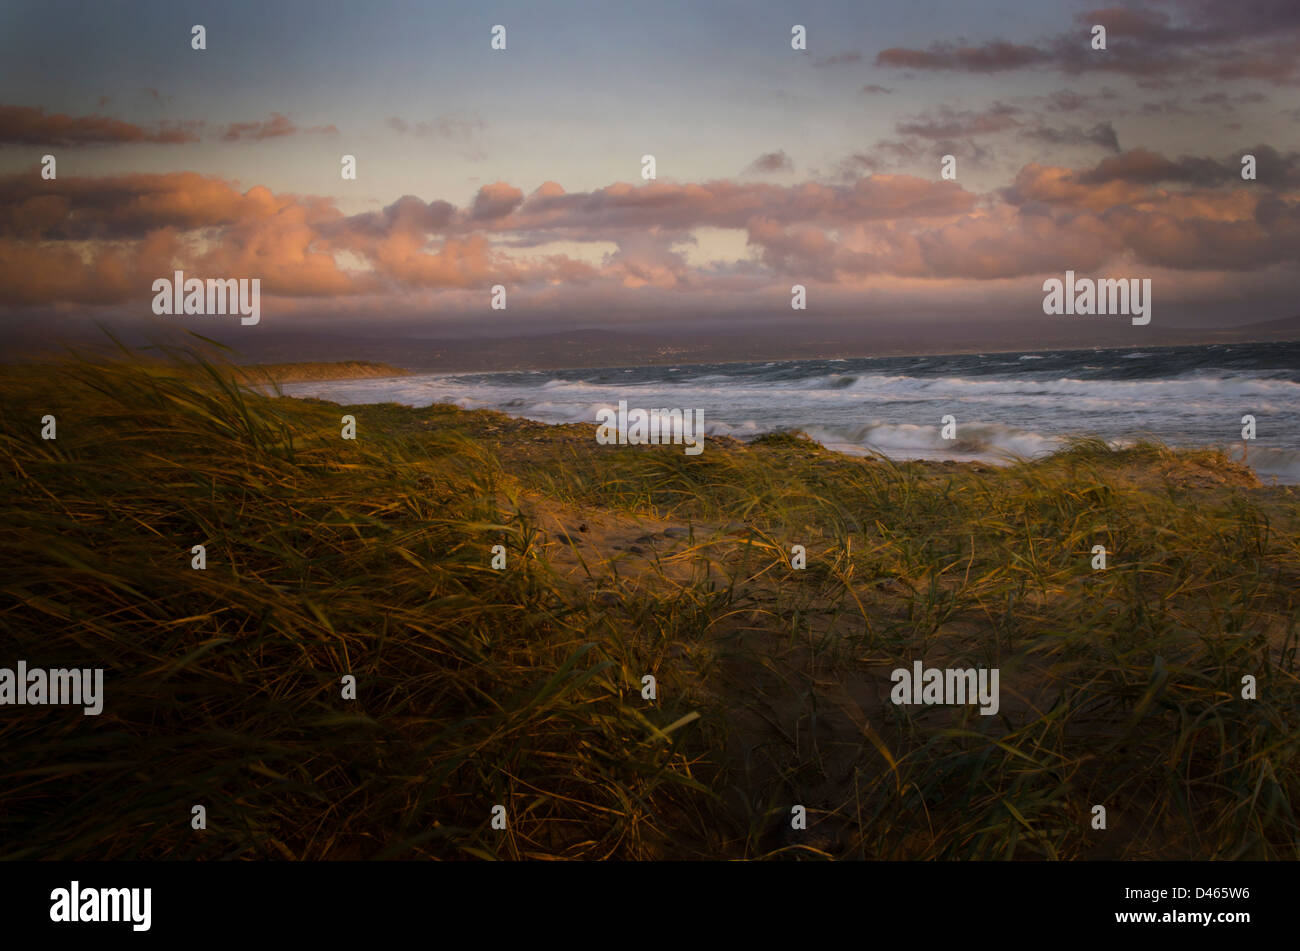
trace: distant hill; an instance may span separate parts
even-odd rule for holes
[[[1236,329],[1236,333],[1247,334],[1253,333],[1270,334],[1289,334],[1291,339],[1300,339],[1300,314],[1289,317],[1251,323]]]

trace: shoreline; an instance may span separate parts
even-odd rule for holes
[[[536,808],[515,810],[512,826],[538,856],[656,859],[775,857],[808,846],[832,858],[1011,859],[1285,858],[1296,831],[1289,812],[1274,809],[1260,835],[1205,824],[1254,802],[1265,769],[1283,797],[1300,791],[1291,683],[1300,492],[1268,487],[1220,453],[1084,443],[1014,468],[850,457],[788,432],[743,441],[713,436],[699,457],[672,446],[598,445],[591,424],[544,424],[491,411],[264,397],[236,384],[243,371],[159,373],[156,365],[81,365],[53,386],[32,374],[0,375],[6,410],[0,425],[11,455],[0,521],[0,566],[13,598],[3,617],[33,668],[74,668],[91,652],[111,671],[103,716],[87,718],[105,766],[76,785],[38,784],[14,806],[30,849],[65,849],[75,858],[259,857],[272,840],[279,855],[303,859],[458,858],[493,846],[482,834],[496,776],[478,767],[502,762]],[[4,781],[82,771],[87,739],[31,717],[0,721]],[[116,790],[154,802],[204,802],[215,764],[251,791],[229,806],[222,839],[197,845],[184,824],[120,823]],[[890,671],[924,668],[998,671],[997,716],[969,704],[894,700]],[[444,836],[411,838],[403,803],[434,799]],[[1093,836],[1083,818],[1095,802],[1113,803],[1116,836]],[[786,803],[807,804],[810,838],[792,834]],[[318,800],[331,804],[338,834],[320,837]],[[57,444],[40,437],[41,414],[57,417]],[[1237,701],[1244,673],[1260,681],[1259,695]],[[313,799],[303,813],[282,806],[306,787]],[[96,807],[68,810],[69,795]]]
[[[817,420],[765,420],[757,427],[743,414],[734,418],[711,417],[710,422],[715,431],[705,435],[706,442],[725,437],[748,443],[769,434],[804,433],[830,451],[851,457],[882,457],[898,463],[914,461],[1006,466],[1047,457],[1081,439],[1102,439],[1115,450],[1150,441],[1176,451],[1215,450],[1236,463],[1242,462],[1242,444],[1231,438],[1200,439],[1198,433],[1184,437],[1140,431],[1128,434],[1088,428],[1054,431],[1049,428],[1030,431],[996,418],[968,420],[970,441],[957,441],[951,450],[945,445],[926,446],[892,442],[887,431],[883,439],[867,438],[860,442],[825,429]],[[283,393],[292,398],[320,399],[342,406],[373,406],[372,400],[418,409],[437,404],[499,412],[516,419],[557,426],[596,426],[598,421],[570,417],[560,412],[535,411],[531,403],[485,399],[471,388],[463,392],[455,386],[438,388],[422,399],[409,392],[366,396],[354,392],[338,392],[329,386],[310,388],[308,393]],[[1263,484],[1300,485],[1296,461],[1300,450],[1284,446],[1254,445],[1244,461]],[[290,386],[318,382],[344,384],[361,380],[446,380],[458,375],[436,371],[387,372],[397,368],[372,364],[370,373],[351,375],[345,372],[297,375],[276,380]],[[1095,348],[1084,351],[1056,350],[1041,352],[1045,355],[1070,356],[1101,352],[1124,355],[1139,348]],[[923,429],[905,421],[876,419],[868,429]],[[734,362],[731,366],[764,366],[805,361]],[[619,373],[639,367],[610,367],[588,370],[592,373]],[[712,371],[719,365],[677,365],[683,370],[702,369]],[[488,378],[516,371],[465,374]],[[855,366],[844,372],[870,372],[870,368]],[[535,376],[558,371],[522,371]],[[1025,351],[1004,351],[1008,354],[1032,355]],[[1147,355],[1158,348],[1142,348],[1140,352]],[[1025,448],[1025,440],[1042,447]],[[293,365],[284,365],[278,369],[292,371]],[[262,392],[271,393],[271,387],[261,387]],[[439,389],[459,393],[450,396]]]

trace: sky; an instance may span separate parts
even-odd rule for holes
[[[1082,275],[1152,279],[1154,322],[1230,326],[1300,314],[1300,5],[1288,0],[1182,0],[1111,6],[1072,2],[398,3],[30,3],[8,0],[0,8],[0,328],[67,325],[102,318],[154,322],[152,282],[182,269],[187,277],[261,280],[261,328],[490,326],[492,321],[650,329],[671,318],[743,322],[770,315],[838,321],[1043,318],[1043,281],[1072,270]],[[792,285],[806,286],[807,311],[791,313]],[[508,290],[506,313],[489,309],[493,285]],[[1242,180],[1244,154],[1256,156],[1256,179]],[[341,176],[342,156],[355,156],[356,179]],[[1106,50],[1093,49],[1093,26],[1106,27]],[[206,49],[192,49],[193,25],[204,26]],[[55,156],[56,177],[42,177],[43,156]],[[492,49],[494,26],[505,27],[505,49]],[[792,48],[794,26],[804,26],[806,49]],[[655,179],[643,177],[644,155],[655,156]]]

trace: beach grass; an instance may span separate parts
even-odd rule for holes
[[[339,405],[250,390],[248,374],[205,353],[175,351],[165,359],[129,354],[0,372],[0,666],[105,667],[105,710],[96,717],[68,707],[0,707],[0,858],[1229,859],[1300,859],[1300,696],[1296,673],[1300,498],[1292,487],[1261,487],[1249,471],[1215,450],[1178,451],[1147,442],[1120,451],[1086,438],[1047,458],[1000,467],[843,457],[793,432],[742,443],[710,437],[697,457],[676,446],[600,446],[591,426],[551,426],[453,406]],[[890,671],[925,666],[999,669],[1001,709],[892,704]],[[806,547],[807,569],[790,568],[791,545]],[[340,438],[342,415],[356,417],[356,440]],[[57,439],[40,438],[44,415],[57,417]],[[193,545],[206,546],[206,569],[191,568]],[[806,807],[807,829],[791,828],[793,806]],[[356,676],[356,700],[342,698],[343,676]],[[193,806],[205,807],[207,829],[192,829]],[[1095,545],[1107,548],[1107,568],[1093,570]],[[656,699],[642,698],[645,675],[655,677]],[[496,804],[505,806],[506,829],[492,827]],[[492,568],[494,545],[504,548],[505,570]],[[1254,677],[1256,698],[1243,699],[1243,677]]]

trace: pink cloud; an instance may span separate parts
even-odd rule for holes
[[[276,193],[260,186],[241,191],[222,179],[187,173],[42,180],[33,170],[0,179],[0,303],[29,305],[65,301],[90,305],[147,299],[151,281],[179,267],[195,276],[260,277],[269,296],[337,298],[414,292],[473,293],[499,283],[554,296],[553,287],[589,286],[591,294],[659,291],[702,298],[799,280],[851,288],[879,279],[995,281],[1065,270],[1099,268],[1121,258],[1133,266],[1186,270],[1247,272],[1300,260],[1300,195],[1295,190],[1300,157],[1261,152],[1261,165],[1273,178],[1244,188],[1225,161],[1133,151],[1081,168],[1026,164],[1007,189],[978,195],[950,182],[900,175],[869,175],[840,185],[808,181],[790,186],[722,180],[695,183],[616,184],[573,194],[549,180],[529,194],[505,181],[483,186],[467,207],[405,195],[381,211],[347,217],[327,198]],[[745,235],[750,257],[700,264],[683,250],[700,228],[732,229]],[[556,242],[613,244],[617,250],[600,258],[534,252]]]

